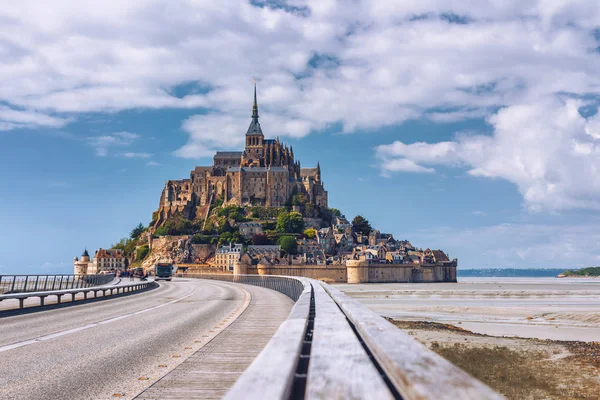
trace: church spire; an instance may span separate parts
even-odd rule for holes
[[[254,100],[252,110],[252,120],[247,132],[246,135],[263,135],[258,119],[259,118],[258,109],[257,99],[256,84],[256,78],[254,81]]]
[[[320,164],[318,161],[317,165],[316,180],[319,181],[321,180],[321,171]]]
[[[259,117],[258,112],[257,96],[256,87],[256,78],[254,81],[254,99],[252,113],[252,119],[257,121]]]

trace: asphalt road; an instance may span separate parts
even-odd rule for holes
[[[130,399],[143,390],[182,362],[206,342],[223,320],[240,311],[248,294],[241,287],[221,282],[191,279],[160,283],[160,287],[151,291],[102,301],[24,315],[0,318],[0,399],[114,399],[115,393]]]

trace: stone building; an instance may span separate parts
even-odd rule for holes
[[[83,252],[80,260],[76,256],[74,259],[74,274],[96,274],[105,271],[107,272],[127,269],[128,265],[128,261],[122,250],[116,249],[103,249],[101,248],[96,251],[94,256],[91,260],[87,249]]]
[[[98,268],[98,272],[107,271],[126,270],[128,263],[126,258],[124,255],[123,250],[117,249],[104,249],[100,248],[100,249],[96,251],[94,258],[96,260]]]
[[[85,249],[81,256],[81,259],[74,257],[74,274],[78,275],[81,274],[95,274],[97,270],[97,264],[95,260],[91,261],[87,249]]]
[[[233,271],[234,262],[238,262],[244,253],[243,246],[242,244],[237,244],[229,243],[231,244],[220,246],[215,253],[215,262],[216,266],[220,268],[224,272]]]
[[[211,204],[217,200],[222,200],[224,205],[253,205],[271,207],[280,207],[289,202],[294,194],[304,194],[311,205],[328,207],[328,197],[321,178],[321,171],[319,163],[315,168],[301,168],[300,161],[295,159],[293,149],[276,139],[266,139],[260,126],[255,84],[251,122],[245,136],[245,150],[239,151],[216,152],[212,166],[197,166],[190,174],[189,179],[167,181],[161,195],[160,203],[156,218],[155,226],[159,226],[171,216],[175,214],[181,214],[189,219],[205,217]]]
[[[244,222],[239,224],[239,231],[242,236],[247,237],[251,237],[258,234],[262,234],[263,232],[263,225],[257,222]]]

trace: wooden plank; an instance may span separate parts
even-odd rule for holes
[[[225,399],[233,400],[242,399],[252,400],[267,399],[284,399],[289,397],[290,392],[298,359],[300,354],[309,314],[311,293],[311,284],[306,280],[302,279],[304,286],[304,290],[292,309],[287,320],[283,322],[268,344],[248,368],[226,395]]]
[[[347,296],[332,286],[323,283],[322,287],[327,291],[354,325],[365,343],[398,391],[405,400],[413,400],[432,399],[441,400],[446,399],[479,400],[485,399],[496,400],[505,398],[410,337],[392,324],[357,301]]]
[[[379,400],[394,399],[392,394],[366,353],[344,315],[336,304],[316,280],[313,285],[316,310],[314,332],[308,370],[306,393],[305,399],[375,399]]]

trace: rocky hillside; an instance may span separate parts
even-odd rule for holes
[[[153,239],[152,244],[152,249],[148,256],[143,260],[142,267],[147,268],[152,266],[159,261],[170,261],[176,264],[195,263],[205,263],[213,257],[217,246],[208,244],[192,244],[189,236],[164,236],[162,237]]]

